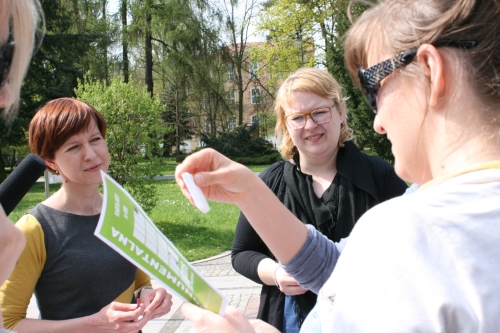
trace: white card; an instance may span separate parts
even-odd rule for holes
[[[210,211],[210,207],[203,193],[199,187],[198,187],[194,181],[194,178],[192,174],[188,173],[184,173],[183,172],[182,177],[194,201],[196,206],[201,212],[206,213]]]

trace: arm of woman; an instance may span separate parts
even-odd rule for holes
[[[278,263],[269,256],[269,250],[262,240],[252,227],[242,212],[240,216],[237,224],[233,241],[231,257],[233,268],[239,273],[257,283],[269,285],[274,285],[273,279],[266,279],[266,276],[263,276],[260,268],[263,262],[271,262],[271,269]]]
[[[204,149],[199,152],[188,156],[183,163],[176,167],[176,179],[185,196],[192,201],[190,194],[182,179],[181,174],[185,172],[193,174],[195,181],[208,199],[237,204],[257,233],[280,262],[286,264],[291,260],[304,244],[307,237],[307,228],[283,205],[269,188],[252,172],[242,165],[232,161],[211,149]]]
[[[148,315],[139,320],[146,306],[139,307],[135,304],[126,304],[114,302],[105,307],[98,313],[91,316],[68,320],[57,321],[33,319],[27,319],[25,314],[37,282],[45,265],[46,256],[43,230],[34,216],[25,214],[15,226],[22,231],[26,238],[26,245],[12,274],[2,287],[0,294],[0,298],[5,316],[5,327],[14,330],[19,333],[27,332],[31,333],[44,332],[70,332],[74,333],[83,332],[132,332],[136,333],[151,319]]]
[[[12,329],[20,321],[26,317],[27,309],[34,291],[36,284],[45,264],[46,257],[43,231],[36,218],[29,214],[23,216],[16,225],[17,229],[24,234],[26,241],[26,246],[20,256],[14,269],[11,275],[2,286],[0,292],[0,301],[4,318],[4,324],[7,329]]]

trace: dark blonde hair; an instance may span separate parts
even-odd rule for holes
[[[106,131],[106,122],[102,115],[94,108],[88,104],[72,98],[60,98],[48,102],[36,113],[30,124],[29,131],[29,144],[31,151],[44,159],[52,160],[55,156],[55,152],[72,136],[88,129],[91,124],[92,120],[94,120],[102,136],[105,137]],[[56,172],[49,167],[47,167],[50,172]]]
[[[11,113],[15,115],[15,110],[17,109],[22,82],[27,71],[33,51],[36,46],[36,41],[37,31],[40,31],[40,42],[43,30],[43,16],[40,4],[38,0],[0,0],[1,1],[6,1],[10,11],[11,31],[12,38],[16,44],[11,66],[7,78],[8,82],[12,92],[8,97],[4,110],[3,116],[11,120]],[[41,30],[38,29],[42,21]]]
[[[293,73],[283,82],[278,91],[275,103],[275,111],[277,119],[275,130],[275,136],[282,135],[282,142],[279,149],[283,158],[287,159],[291,159],[297,150],[288,131],[285,120],[285,110],[288,106],[291,94],[295,91],[310,92],[324,98],[332,99],[339,111],[344,113],[344,120],[341,125],[340,135],[338,145],[343,148],[345,141],[353,140],[354,136],[352,131],[347,124],[347,112],[342,94],[340,85],[329,73],[319,69],[313,68],[301,68]]]
[[[500,116],[498,112],[500,101],[500,0],[381,0],[379,4],[365,11],[347,33],[345,43],[345,60],[352,78],[359,85],[357,74],[359,67],[367,67],[368,54],[384,52],[395,55],[402,51],[408,50],[426,43],[437,44],[445,40],[472,41],[478,42],[476,47],[467,50],[455,47],[448,47],[449,52],[453,54],[463,75],[460,82],[469,82],[470,86],[480,102],[483,113],[477,116],[497,132],[500,125]],[[398,71],[399,75],[418,72],[417,67],[410,65]]]

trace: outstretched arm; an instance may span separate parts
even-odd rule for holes
[[[207,199],[237,204],[259,235],[279,261],[284,264],[288,263],[298,252],[307,239],[307,228],[285,207],[265,184],[252,172],[242,165],[234,162],[212,149],[205,149],[189,156],[176,169],[176,179],[185,196],[193,202],[180,174],[186,172],[193,174],[196,183],[202,190]]]

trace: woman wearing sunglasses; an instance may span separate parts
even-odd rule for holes
[[[37,0],[0,0],[0,108],[3,109],[2,116],[8,122],[15,114],[19,99],[21,84],[28,67],[34,46],[36,29],[40,21],[40,6]],[[25,245],[25,239],[23,235],[6,216],[2,208],[0,208],[0,285],[4,282],[10,275]],[[8,332],[2,329],[3,319],[0,311],[0,332]]]
[[[335,246],[313,228],[305,226],[282,206],[271,192],[245,168],[210,150],[202,151],[189,157],[177,169],[177,180],[185,194],[190,197],[179,175],[184,172],[195,173],[195,180],[208,198],[237,204],[260,236],[287,271],[304,287],[319,292],[317,303],[302,326],[302,332],[496,332],[500,326],[500,232],[500,2],[493,0],[386,0],[363,13],[350,29],[345,42],[345,59],[352,76],[367,95],[375,113],[374,129],[392,142],[396,173],[405,180],[423,185],[416,193],[387,201],[370,210],[358,221],[334,271],[332,261]],[[189,304],[184,304],[182,313],[194,322],[195,331],[240,332],[277,332],[259,320],[252,324],[239,312],[230,307],[224,318]]]
[[[348,236],[358,219],[369,209],[379,203],[404,193],[407,187],[404,181],[397,177],[392,166],[383,160],[361,153],[354,144],[352,132],[347,123],[347,111],[341,92],[341,87],[329,73],[315,68],[302,68],[290,75],[281,85],[276,97],[275,110],[277,119],[276,134],[282,137],[281,154],[285,160],[275,163],[259,176],[286,207],[302,222],[313,226],[335,243]],[[232,261],[234,269],[245,277],[262,284],[261,299],[257,318],[262,319],[283,332],[298,333],[303,321],[316,302],[316,294],[300,286],[280,265],[249,223],[244,214],[240,214],[232,250]]]

